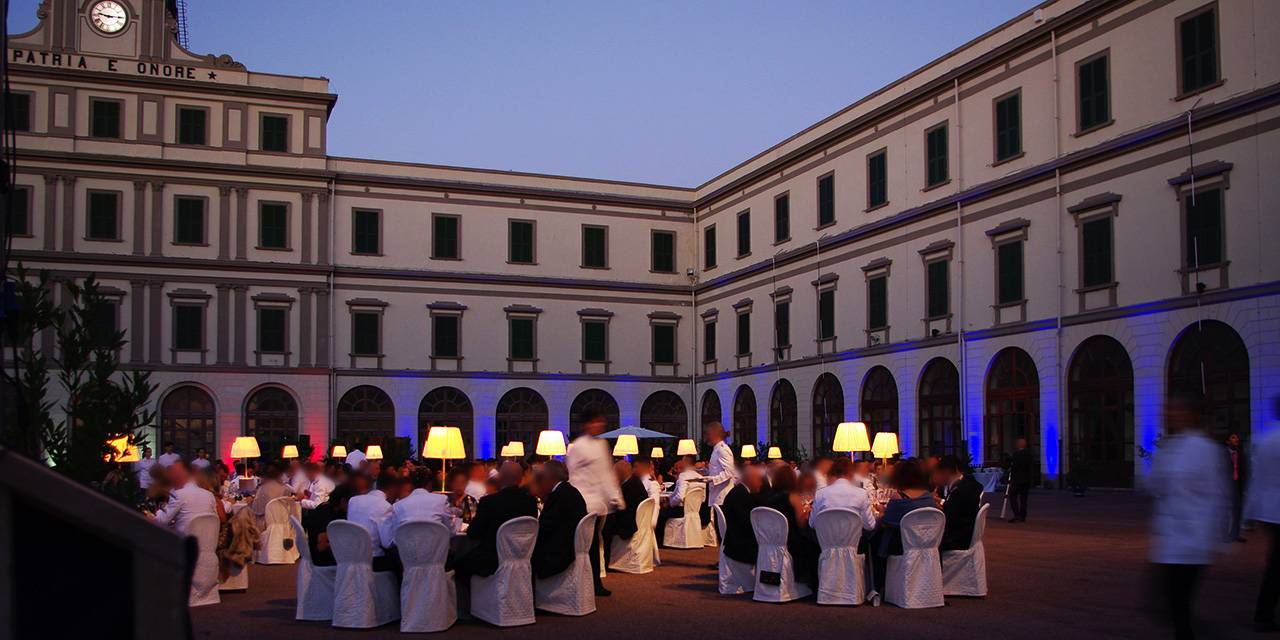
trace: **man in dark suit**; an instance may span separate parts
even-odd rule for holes
[[[960,550],[969,548],[983,493],[983,486],[970,475],[966,473],[958,459],[953,455],[947,455],[935,462],[933,482],[937,489],[937,497],[943,501],[942,506],[945,517],[945,528],[940,546],[940,550]]]
[[[725,517],[724,553],[728,558],[752,565],[756,564],[758,545],[750,520],[751,510],[763,504],[763,495],[761,491],[765,480],[764,469],[758,465],[750,465],[743,468],[740,480],[726,495],[725,500],[721,507]]]
[[[1228,468],[1231,475],[1232,501],[1232,506],[1227,537],[1227,542],[1246,542],[1240,534],[1241,530],[1241,520],[1244,498],[1244,492],[1248,479],[1247,469],[1248,457],[1245,451],[1244,445],[1239,435],[1232,432],[1227,438],[1226,445],[1228,456]]]
[[[1030,489],[1037,482],[1039,474],[1039,464],[1029,449],[1027,438],[1017,438],[1016,443],[1017,450],[1012,455],[1009,474],[1009,500],[1014,516],[1008,522],[1026,522],[1027,505]]]
[[[629,462],[624,460],[615,464],[615,471],[619,477],[620,487],[624,501],[624,508],[607,516],[603,531],[604,551],[606,564],[611,560],[612,536],[617,536],[628,541],[637,531],[636,515],[639,504],[649,496],[642,478]]]
[[[579,490],[568,483],[568,471],[564,464],[557,460],[550,460],[542,465],[534,475],[536,489],[543,500],[543,509],[540,518],[537,538],[531,561],[533,573],[538,579],[545,579],[563,572],[573,563],[576,527],[587,514],[586,504]]]
[[[467,538],[475,544],[472,549],[461,556],[454,567],[459,578],[468,577],[472,575],[489,576],[496,572],[498,564],[496,541],[498,529],[509,520],[524,516],[538,517],[537,503],[534,497],[520,486],[524,470],[516,462],[507,462],[500,468],[498,479],[500,490],[479,500],[475,515],[467,531]]]

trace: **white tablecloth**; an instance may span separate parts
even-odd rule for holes
[[[1001,471],[975,471],[973,475],[976,480],[983,485],[984,492],[993,492],[997,490],[998,483],[1003,475]]]

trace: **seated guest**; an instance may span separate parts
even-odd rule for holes
[[[167,504],[153,515],[154,522],[171,527],[179,534],[185,535],[191,520],[197,516],[207,514],[217,516],[217,501],[213,493],[200,487],[190,474],[185,464],[177,459],[164,468],[168,486],[172,487]]]
[[[957,457],[953,455],[948,455],[939,459],[934,466],[934,484],[938,489],[939,497],[943,500],[942,509],[946,517],[945,529],[940,546],[940,550],[959,550],[969,548],[983,493],[983,486],[970,475],[963,472],[962,466]]]
[[[498,492],[501,488],[499,481],[497,476],[487,478],[484,485],[485,491],[484,495],[491,495]]]
[[[353,448],[346,457],[344,462],[353,472],[366,471],[369,462],[364,452],[357,448]]]
[[[751,510],[762,505],[765,480],[765,470],[761,465],[746,465],[742,470],[740,481],[726,494],[725,500],[721,507],[725,519],[724,552],[727,557],[740,562],[755,565],[759,546],[749,519]]]
[[[390,468],[384,468],[380,465],[376,466],[372,465],[368,468],[378,470],[378,475],[371,475],[370,477],[376,478],[376,488],[381,491],[386,498],[388,502],[393,503],[401,497],[401,488],[402,482],[400,477],[394,469]]]
[[[443,494],[433,493],[436,484],[435,475],[427,467],[417,467],[412,470],[410,478],[412,490],[409,495],[394,502],[390,516],[380,526],[380,537],[388,547],[396,545],[395,531],[400,524],[411,522],[436,522],[444,526],[452,534],[456,528],[455,519],[450,509],[447,497]]]
[[[854,461],[854,473],[852,481],[855,485],[860,487],[869,492],[875,488],[872,463],[869,461],[861,460],[863,461]]]
[[[815,532],[809,525],[811,506],[807,500],[804,488],[800,487],[794,470],[788,465],[778,465],[771,476],[772,492],[766,497],[763,505],[776,510],[786,517],[788,525],[787,549],[792,557],[794,577],[797,581],[807,583],[812,589],[817,590],[818,562],[821,551]],[[812,476],[805,476],[810,489],[813,484]]]
[[[935,507],[936,503],[934,496],[929,492],[929,481],[920,464],[914,461],[904,461],[896,464],[889,475],[892,488],[895,494],[882,509],[878,520],[879,528],[874,536],[872,547],[876,584],[883,585],[888,556],[901,555],[903,551],[899,526],[902,519],[905,515],[917,509]]]
[[[467,538],[476,543],[473,548],[458,559],[455,568],[459,579],[473,575],[490,576],[497,570],[498,562],[496,546],[497,533],[501,525],[514,518],[525,516],[537,517],[537,503],[535,498],[519,485],[524,471],[517,462],[505,462],[500,469],[497,481],[501,488],[495,493],[485,496],[479,501],[476,514],[467,531]]]
[[[587,513],[586,503],[580,491],[568,482],[568,471],[564,464],[557,460],[550,460],[540,466],[534,474],[535,490],[544,504],[539,520],[538,533],[531,561],[532,572],[536,578],[545,579],[565,571],[574,562],[576,526]]]
[[[668,499],[668,506],[660,510],[656,530],[657,541],[659,545],[664,544],[664,531],[666,521],[672,518],[681,518],[684,514],[684,498],[692,482],[702,482],[702,474],[692,467],[688,459],[680,459],[673,464],[672,473],[676,478],[671,494]],[[704,500],[704,507],[707,506]]]
[[[660,482],[655,479],[655,474],[652,460],[645,458],[637,458],[633,463],[633,474],[640,478],[648,497],[659,499],[662,487]]]
[[[382,525],[391,516],[392,506],[381,489],[371,489],[371,482],[366,474],[354,474],[351,482],[355,495],[348,500],[346,520],[363,527],[370,536],[375,571],[394,570],[394,563],[385,559],[385,547],[389,545],[389,541],[384,541],[381,536]]]
[[[813,463],[811,472],[816,483],[817,490],[824,488],[829,484],[829,477],[833,462],[832,458],[821,456],[815,459]]]
[[[832,463],[829,474],[831,481],[828,486],[817,491],[812,507],[812,516],[816,516],[824,510],[835,508],[849,509],[860,515],[864,531],[875,530],[876,520],[872,507],[871,498],[866,490],[854,484],[854,462],[847,458],[839,458]],[[869,534],[863,534],[859,546],[865,550]]]
[[[469,468],[469,481],[467,486],[466,493],[478,501],[484,497],[487,493],[485,486],[486,481],[491,477],[488,472],[484,464],[476,462],[471,464]]]
[[[200,470],[193,469],[189,471],[191,478],[199,487],[208,491],[214,495],[216,512],[220,523],[224,525],[228,522],[228,515],[222,499],[221,488],[216,481],[215,475],[210,467],[206,467]]]
[[[602,533],[605,560],[606,564],[611,561],[612,536],[616,536],[628,540],[637,532],[636,514],[639,504],[650,496],[645,488],[639,465],[633,465],[624,460],[615,463],[615,471],[618,477],[624,503],[623,509],[607,515]]]
[[[446,479],[447,498],[450,506],[456,516],[460,517],[462,522],[469,524],[473,519],[478,502],[474,497],[467,493],[467,489],[469,482],[469,470],[462,467],[455,467],[448,472]]]
[[[265,527],[265,513],[268,503],[273,499],[286,496],[291,494],[288,489],[280,480],[281,473],[279,467],[273,463],[265,466],[260,478],[259,484],[250,506],[255,517],[260,530]]]
[[[285,483],[293,494],[305,489],[310,481],[307,471],[307,465],[305,465],[297,459],[290,459],[284,471]]]
[[[334,482],[321,473],[321,466],[315,462],[310,462],[305,467],[305,482],[297,492],[296,496],[304,510],[309,509],[314,509],[328,500],[330,495],[335,488]]]
[[[317,566],[335,566],[336,562],[329,544],[327,533],[327,525],[334,520],[346,519],[347,515],[348,502],[353,495],[353,484],[338,485],[328,496],[328,500],[312,509],[303,512],[302,519],[313,564]]]

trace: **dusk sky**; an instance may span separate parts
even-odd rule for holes
[[[329,124],[329,154],[337,155],[695,186],[1037,4],[1034,0],[932,1],[920,0],[820,2],[736,0],[685,2],[664,1],[488,2],[276,0],[188,0],[191,47],[197,53],[229,53],[253,71],[328,77],[339,99]],[[10,0],[10,33],[24,32],[35,24],[37,0]]]

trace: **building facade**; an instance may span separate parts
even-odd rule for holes
[[[96,273],[113,304],[100,320],[126,331],[125,364],[155,371],[161,439],[226,455],[235,436],[248,432],[271,441],[303,435],[321,451],[331,443],[407,437],[416,448],[429,424],[458,424],[476,456],[488,457],[509,440],[531,441],[545,426],[572,431],[582,410],[601,407],[615,420],[685,436],[712,419],[731,426],[734,442],[772,442],[807,455],[828,452],[836,423],[854,419],[897,434],[904,454],[969,453],[975,461],[999,462],[1018,437],[1028,437],[1048,478],[1085,470],[1094,485],[1130,486],[1157,440],[1167,394],[1186,388],[1206,391],[1217,433],[1256,434],[1274,424],[1280,384],[1280,256],[1280,181],[1280,6],[1261,0],[1060,0],[1042,4],[694,189],[340,157],[326,153],[326,123],[336,101],[326,79],[253,73],[229,56],[195,55],[177,44],[174,15],[165,0],[49,0],[34,31],[9,37],[22,218],[12,245],[22,263],[72,280]]]

